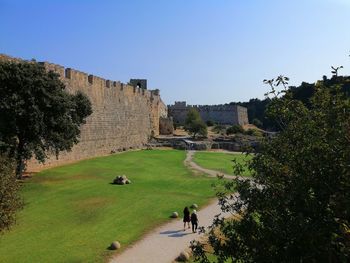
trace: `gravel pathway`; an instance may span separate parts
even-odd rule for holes
[[[143,238],[128,248],[122,253],[114,256],[108,263],[167,263],[174,262],[175,259],[181,252],[189,247],[191,241],[200,237],[198,233],[193,233],[189,228],[184,231],[182,219],[176,219],[153,230]],[[209,204],[209,205],[198,211],[199,226],[208,227],[212,222],[215,215],[222,213],[216,199]],[[187,156],[184,162],[186,166],[204,173],[211,177],[216,177],[218,173],[225,176],[223,177],[230,179],[237,178],[237,176],[229,175],[203,168],[192,161],[195,151],[188,151]]]
[[[236,179],[238,176],[231,175],[227,174],[217,171],[204,168],[193,162],[193,155],[194,155],[196,151],[187,151],[187,155],[185,160],[184,162],[186,166],[198,171],[202,172],[206,174],[211,177],[217,177],[217,175],[223,175],[224,178],[231,179]],[[239,178],[245,179],[247,178],[240,177]]]
[[[121,254],[116,256],[109,261],[111,263],[167,263],[174,262],[175,259],[181,252],[189,247],[191,241],[200,237],[200,235],[196,233],[192,233],[191,229],[187,229],[184,232],[182,219],[177,219],[153,230],[142,239],[127,249]],[[198,212],[199,226],[210,226],[215,215],[221,213],[220,207],[217,204],[217,199]]]

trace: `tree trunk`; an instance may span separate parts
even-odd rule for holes
[[[17,158],[16,171],[16,175],[17,179],[22,179],[24,168],[24,162],[22,158],[18,159]]]
[[[17,179],[22,179],[24,168],[24,162],[23,158],[24,144],[21,140],[19,140],[17,152],[16,161],[16,175]]]

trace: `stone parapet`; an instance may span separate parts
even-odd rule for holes
[[[247,108],[237,105],[233,104],[211,105],[187,105],[186,102],[175,102],[175,105],[168,105],[168,110],[169,116],[173,117],[174,123],[180,124],[184,124],[188,111],[192,108],[196,109],[199,113],[204,122],[211,121],[215,123],[221,124],[232,125],[244,125],[248,124],[248,117]]]

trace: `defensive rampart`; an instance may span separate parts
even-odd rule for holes
[[[229,104],[221,105],[188,105],[184,102],[177,102],[173,105],[168,105],[169,116],[173,117],[174,123],[184,124],[188,112],[191,108],[195,108],[199,113],[204,122],[211,121],[218,124],[239,125],[243,125],[248,124],[248,116],[246,108],[238,105]]]
[[[149,141],[150,137],[159,134],[159,118],[167,116],[167,110],[166,106],[162,101],[159,94],[159,90],[148,90],[121,83],[120,81],[116,81],[108,80],[76,70],[51,63],[43,62],[43,64],[47,70],[52,70],[58,73],[68,92],[73,93],[81,91],[87,95],[92,102],[93,114],[87,118],[86,124],[81,127],[81,133],[80,142],[69,152],[62,152],[57,160],[52,156],[43,166],[35,161],[28,162],[28,170],[33,171],[48,167],[60,165],[83,159],[90,158],[128,149],[142,147]],[[16,60],[16,59],[0,54],[0,60]]]

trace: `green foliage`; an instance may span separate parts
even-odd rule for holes
[[[44,162],[47,157],[47,153],[53,153],[57,156],[61,150],[70,150],[74,144],[78,143],[78,137],[80,134],[80,125],[85,122],[85,118],[92,113],[90,100],[80,92],[74,95],[67,93],[64,85],[60,80],[58,74],[51,71],[47,72],[42,64],[34,62],[0,62],[0,92],[1,96],[0,107],[0,151],[5,152],[15,159],[17,164],[16,173],[20,178],[25,167],[24,162],[34,156],[39,162]]]
[[[201,135],[202,136],[207,136],[207,127],[206,125],[201,118],[199,113],[196,109],[192,108],[191,108],[188,113],[186,118],[185,123],[184,129],[187,131],[195,138],[197,134]]]
[[[223,125],[217,124],[213,127],[213,131],[217,133],[221,133],[225,131],[226,129],[227,128]]]
[[[242,106],[247,107],[248,111],[249,122],[255,125],[260,128],[276,130],[280,128],[274,121],[267,117],[265,112],[271,100],[267,98],[263,100],[255,99],[248,100],[250,102],[238,102],[237,104]],[[310,107],[310,98],[315,94],[316,88],[316,84],[312,83],[302,82],[300,86],[293,86],[289,89],[292,94],[293,99],[299,100],[308,107]],[[336,76],[334,71],[334,76],[329,79],[325,76],[323,78],[319,83],[323,83],[324,86],[329,87],[333,85],[340,85],[342,90],[350,97],[350,77],[346,76]],[[266,84],[278,85],[277,78],[271,82],[267,81],[266,80]],[[262,126],[256,125],[253,120],[259,120],[262,124]],[[283,76],[280,76],[280,85],[283,78]]]
[[[240,214],[240,220],[224,220],[220,218],[216,219],[209,233],[209,242],[219,263],[229,259],[235,262],[347,262],[350,256],[350,171],[349,167],[350,153],[350,101],[341,85],[326,86],[324,82],[319,82],[315,87],[315,92],[308,107],[300,101],[294,99],[290,90],[281,98],[273,97],[267,113],[279,123],[281,131],[276,137],[263,143],[259,153],[255,155],[249,167],[254,179],[254,183],[237,180],[235,190],[233,182],[226,184],[226,190],[218,193],[223,210]],[[208,262],[201,243],[192,243],[195,254],[201,262]],[[239,199],[234,195],[226,195],[237,190],[239,194]]]
[[[16,212],[22,206],[22,202],[19,196],[18,189],[19,191],[19,186],[14,173],[14,164],[11,160],[6,157],[0,155],[0,234],[7,229],[15,222],[15,218]]]
[[[208,120],[206,123],[207,126],[209,127],[214,126],[215,123],[211,120]]]
[[[244,133],[244,129],[239,125],[232,125],[234,126],[229,126],[231,127],[227,128],[226,133],[227,135],[240,133]]]
[[[254,118],[256,119],[253,119],[251,123],[256,126],[256,127],[261,128],[263,127],[263,123],[258,119]]]
[[[249,129],[244,132],[246,135],[247,135],[259,137],[262,137],[263,136],[262,132],[256,129]]]
[[[256,98],[257,99],[251,99],[247,102],[241,102],[237,103],[237,104],[247,108],[249,121],[251,123],[253,123],[254,118],[255,119],[259,120],[262,124],[261,128],[268,129],[273,129],[274,127],[274,123],[270,120],[266,118],[265,111],[267,106],[270,102],[270,100],[268,99],[261,100]]]
[[[117,239],[122,245],[122,250],[142,237],[145,233],[170,220],[169,217],[173,211],[177,211],[181,214],[184,207],[196,203],[201,207],[211,200],[215,195],[211,188],[216,179],[203,176],[194,176],[183,164],[186,155],[185,151],[167,150],[153,150],[151,151],[136,151],[87,160],[72,164],[42,171],[24,182],[21,191],[26,204],[18,216],[17,223],[12,229],[0,237],[0,262],[22,263],[45,262],[105,262],[116,252],[107,250],[111,242]],[[132,184],[121,186],[110,184],[116,176],[124,174],[131,180]]]

